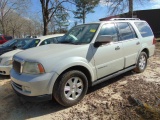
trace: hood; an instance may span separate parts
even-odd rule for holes
[[[0,56],[3,57],[12,57],[17,53],[24,50],[19,49],[15,49],[17,50],[13,50],[9,52],[7,52]]]
[[[90,44],[82,45],[63,44],[48,44],[50,45],[46,45],[29,49],[25,50],[22,52],[17,53],[14,57],[16,59],[28,61],[37,62],[41,63],[44,67],[51,70],[53,67],[54,66],[65,62],[65,60],[72,60],[76,58],[82,58],[88,60],[86,61],[90,61],[91,59],[92,54],[91,53]],[[91,54],[88,54],[89,53]]]
[[[12,48],[4,47],[1,46],[0,49],[0,55],[4,54],[4,53],[14,50]]]
[[[7,47],[0,45],[0,50],[3,49],[7,48]]]
[[[39,59],[45,59],[50,58],[50,56],[58,57],[64,54],[65,55],[70,54],[74,51],[80,49],[85,46],[87,45],[80,45],[64,44],[48,44],[50,45],[45,45],[29,49],[25,50],[24,51],[17,54],[15,55],[22,58],[25,60],[29,59],[30,60],[37,61]]]

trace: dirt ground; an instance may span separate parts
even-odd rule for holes
[[[160,120],[160,61],[160,42],[157,42],[155,55],[148,60],[148,64],[147,68],[144,73],[138,74],[130,71],[122,75],[110,80],[97,85],[93,87],[89,88],[88,93],[80,103],[72,107],[67,108],[63,107],[57,103],[52,101],[48,101],[39,103],[33,103],[27,102],[19,98],[13,91],[10,84],[10,77],[4,76],[0,76],[0,120],[21,120],[26,119],[33,120],[31,119],[38,120],[51,120],[76,119],[97,120],[101,119],[106,120],[140,120],[138,119],[145,120]]]

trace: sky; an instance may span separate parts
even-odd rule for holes
[[[99,21],[100,18],[103,18],[108,16],[109,15],[107,11],[108,11],[108,9],[106,5],[104,4],[99,4],[98,6],[94,8],[94,11],[96,12],[87,14],[86,21],[86,23]],[[139,10],[154,9],[160,9],[160,0],[151,0],[142,4],[135,2],[137,0],[134,0],[134,10]],[[32,7],[31,12],[36,13],[36,17],[37,15],[40,19],[41,17],[40,18],[41,14],[41,5],[39,1],[40,0],[32,0],[32,5],[31,5]],[[69,24],[70,22],[69,28],[70,28],[74,25],[74,21],[77,21],[79,25],[80,24],[83,22],[79,20],[74,18],[74,16],[72,12],[69,12],[70,17],[69,18]],[[69,8],[67,9],[74,10],[75,10],[75,6],[70,4],[65,4],[67,3],[63,4],[67,7]],[[101,0],[101,3],[104,3],[102,2],[106,0]]]

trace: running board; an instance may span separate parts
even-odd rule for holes
[[[93,86],[100,83],[115,77],[128,71],[132,70],[137,66],[132,66],[127,68],[123,70],[122,70],[110,75],[97,80],[92,83],[92,87]]]

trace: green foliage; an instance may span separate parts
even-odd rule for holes
[[[54,18],[57,23],[58,24],[64,26],[66,26],[68,22],[69,13],[68,15],[68,13],[62,5],[60,5],[57,9],[54,15]]]
[[[74,1],[76,5],[76,11],[73,12],[75,16],[75,18],[80,19],[84,20],[83,21],[83,23],[85,23],[85,19],[87,14],[89,13],[93,13],[94,12],[93,8],[94,10],[94,6],[95,8],[98,4],[100,0],[74,0]]]

